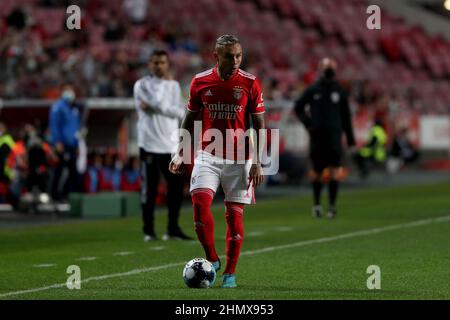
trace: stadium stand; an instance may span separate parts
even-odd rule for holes
[[[121,1],[107,2],[100,0],[89,1],[86,5],[81,30],[74,33],[64,29],[65,9],[61,6],[45,6],[59,1],[7,1],[2,1],[0,33],[0,48],[2,59],[0,95],[4,98],[33,97],[53,98],[58,84],[64,79],[71,78],[77,82],[89,81],[90,85],[81,88],[84,95],[90,97],[102,96],[107,97],[130,96],[133,82],[145,71],[145,61],[152,49],[161,46],[170,49],[177,73],[186,89],[190,76],[211,63],[209,43],[220,33],[235,33],[240,35],[248,52],[246,68],[260,76],[270,97],[273,90],[275,97],[288,98],[297,95],[303,86],[304,75],[313,72],[318,59],[325,54],[335,57],[340,64],[344,80],[348,81],[354,94],[364,84],[369,96],[396,95],[403,107],[425,113],[444,113],[448,112],[450,85],[450,43],[441,38],[428,36],[422,28],[408,24],[400,18],[391,16],[383,11],[383,28],[377,31],[353,27],[357,25],[365,25],[367,3],[362,0],[317,1],[261,0],[232,1],[226,0],[174,1],[151,0],[149,5],[147,18],[143,24],[134,24],[126,14]],[[20,30],[8,25],[8,16],[16,9],[22,7],[26,26]],[[332,13],[337,7],[346,19]]]

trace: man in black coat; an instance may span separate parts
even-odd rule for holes
[[[320,201],[320,197],[323,184],[322,178],[324,170],[328,168],[330,174],[328,187],[329,195],[329,208],[327,214],[327,218],[334,218],[336,214],[336,201],[338,192],[342,153],[342,133],[345,133],[348,147],[353,147],[355,143],[351,119],[351,115],[347,95],[336,80],[336,63],[333,59],[327,58],[323,58],[319,65],[319,76],[318,80],[304,91],[302,95],[295,103],[295,112],[310,134],[310,157],[313,168],[310,175],[312,179],[312,185],[314,193],[314,206],[312,212],[313,216],[318,218],[322,216]]]

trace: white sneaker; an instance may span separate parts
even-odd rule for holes
[[[162,238],[163,241],[166,241],[170,240],[170,236],[168,234],[164,234]]]
[[[148,242],[152,241],[157,240],[156,236],[146,235],[144,235],[144,242]]]
[[[321,205],[316,205],[312,207],[312,216],[315,218],[321,218],[322,216],[322,209]]]
[[[330,208],[327,213],[327,217],[328,219],[332,219],[336,217],[336,209],[334,208]]]
[[[183,239],[177,236],[173,236],[168,234],[164,234],[162,238],[164,240],[162,241],[177,240],[181,240]]]

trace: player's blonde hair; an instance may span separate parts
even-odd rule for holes
[[[223,35],[219,37],[216,39],[215,50],[217,50],[226,46],[237,44],[240,44],[240,41],[236,36],[232,35]]]

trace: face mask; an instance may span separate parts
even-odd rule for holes
[[[332,79],[335,77],[335,73],[334,69],[330,68],[326,68],[324,71],[324,75],[325,79],[331,80]]]
[[[70,102],[73,102],[75,99],[75,92],[73,90],[67,89],[63,91],[62,96],[62,97]]]

